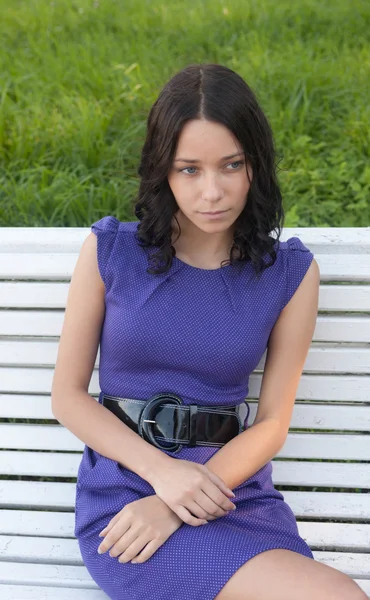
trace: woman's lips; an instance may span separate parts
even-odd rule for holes
[[[225,214],[229,211],[227,210],[223,211],[219,211],[214,213],[199,213],[204,216],[212,219],[214,218],[218,218],[223,217],[221,216]]]

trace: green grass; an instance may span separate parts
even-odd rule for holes
[[[167,2],[152,0],[11,0],[0,0],[0,203],[0,226],[86,226],[107,213],[125,220],[134,220],[133,205],[138,187],[137,167],[148,112],[164,83],[176,72],[190,63],[217,62],[236,70],[254,89],[273,127],[281,168],[279,175],[287,217],[285,226],[368,226],[370,221],[370,3],[366,0],[203,0]]]

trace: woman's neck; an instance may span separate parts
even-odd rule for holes
[[[231,248],[233,244],[233,233],[229,230],[210,234],[202,231],[193,225],[188,219],[184,220],[177,216],[181,229],[181,235],[178,237],[178,227],[175,220],[173,227],[172,244],[176,251],[178,258],[201,268],[217,268],[223,260],[229,260]],[[198,266],[200,258],[203,264]]]

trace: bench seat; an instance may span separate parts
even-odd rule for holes
[[[83,563],[74,531],[75,483],[84,443],[56,421],[51,411],[50,391],[70,279],[82,243],[90,230],[86,228],[0,228],[0,573],[0,595],[3,600],[43,599],[64,600],[101,600],[108,598],[93,581]],[[281,240],[297,236],[313,251],[321,272],[319,311],[316,328],[299,385],[289,433],[285,444],[273,462],[273,479],[295,514],[300,534],[310,546],[316,559],[347,574],[355,580],[370,598],[370,228],[285,228]],[[251,423],[255,417],[265,358],[265,354],[250,378]],[[96,399],[99,392],[98,370],[99,351],[88,391]]]

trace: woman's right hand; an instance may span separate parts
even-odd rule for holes
[[[195,526],[203,525],[210,520],[226,515],[229,510],[233,510],[235,505],[228,498],[235,495],[217,475],[204,465],[185,460],[170,458],[156,473],[152,474],[150,483],[159,497],[176,513],[181,520],[190,525]]]

